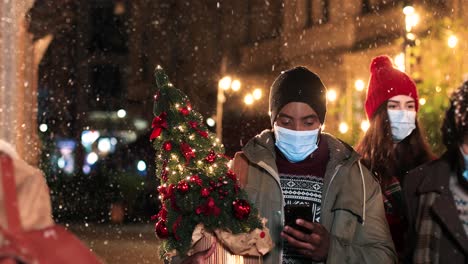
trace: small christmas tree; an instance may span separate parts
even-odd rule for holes
[[[197,225],[203,224],[205,229],[210,232],[221,229],[235,234],[251,232],[256,229],[263,229],[263,225],[258,215],[257,209],[249,202],[246,192],[241,189],[236,176],[228,167],[230,159],[225,156],[223,146],[216,137],[205,128],[202,115],[192,109],[188,97],[170,83],[162,68],[158,66],[155,71],[156,85],[156,93],[154,97],[154,113],[155,117],[152,123],[153,131],[150,138],[156,151],[157,174],[160,178],[161,183],[158,190],[162,204],[161,211],[152,219],[157,220],[155,231],[158,237],[163,240],[162,249],[162,255],[176,250],[178,255],[185,256],[191,247],[192,233]]]

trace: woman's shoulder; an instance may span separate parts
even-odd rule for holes
[[[428,162],[417,167],[408,172],[408,173],[404,178],[403,184],[404,188],[409,193],[413,193],[422,188],[428,188],[432,189],[432,187],[437,188],[445,182],[445,178],[447,178],[450,173],[450,165],[448,161],[444,158],[440,158]]]

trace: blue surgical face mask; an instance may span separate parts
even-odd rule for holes
[[[464,163],[465,169],[463,173],[463,177],[468,181],[468,154],[464,153],[463,149],[460,146],[460,151],[464,158]]]
[[[319,132],[319,128],[314,130],[302,131],[291,130],[278,126],[274,123],[274,131],[276,140],[275,144],[283,154],[290,162],[295,163],[305,160],[309,156],[318,148],[317,144]]]
[[[416,123],[416,111],[400,110],[388,110],[388,114],[390,121],[392,133],[392,138],[394,142],[399,142],[408,137],[411,133],[416,127],[415,123]]]

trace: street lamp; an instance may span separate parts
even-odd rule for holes
[[[449,47],[453,49],[454,48],[455,48],[458,43],[458,39],[457,36],[453,35],[451,35],[448,39],[447,43]]]
[[[234,80],[231,85],[231,89],[234,91],[239,91],[241,87],[241,84],[239,80]]]
[[[364,90],[365,86],[365,84],[363,80],[359,79],[355,81],[355,89],[360,92]]]
[[[406,6],[403,8],[403,12],[405,16],[405,28],[408,33],[412,31],[413,27],[414,27],[418,24],[419,20],[419,16],[415,11],[414,7],[412,6]]]
[[[348,132],[349,128],[346,122],[341,122],[339,125],[339,132],[342,134],[344,134]]]
[[[395,56],[394,61],[395,64],[398,69],[403,72],[405,71],[405,54],[402,52]]]
[[[254,98],[252,94],[247,94],[244,98],[244,103],[247,105],[252,105],[254,101]]]
[[[262,95],[262,90],[260,88],[256,88],[253,92],[252,94],[254,99],[257,100],[261,99]]]
[[[360,126],[362,131],[365,132],[369,129],[370,125],[370,124],[368,120],[364,120],[362,121]]]
[[[416,40],[417,36],[412,32],[413,28],[419,23],[420,17],[416,12],[414,7],[409,5],[403,8],[403,13],[405,17],[405,30],[406,32],[404,36],[403,56],[399,58],[400,62],[396,65],[400,70],[402,69],[409,74],[411,70],[411,58],[410,60],[411,52],[410,47],[416,45]],[[404,68],[401,63],[401,62],[403,62]]]
[[[218,84],[218,87],[224,90],[228,90],[231,86],[232,80],[230,76],[226,76],[221,79],[220,80]]]
[[[256,101],[261,99],[262,95],[262,89],[258,88],[256,88],[252,93],[248,93],[244,98],[244,103],[249,106],[253,104]]]
[[[222,140],[222,130],[223,110],[223,106],[226,100],[225,93],[225,91],[232,89],[232,91],[236,92],[240,90],[241,88],[241,83],[238,79],[234,79],[234,80],[229,76],[224,76],[224,77],[220,79],[218,83],[217,96],[216,120],[216,134],[218,139]]]
[[[330,89],[329,91],[328,89],[326,96],[328,100],[328,101],[333,102],[335,102],[337,98],[337,93],[334,89]]]

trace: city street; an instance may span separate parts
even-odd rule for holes
[[[153,225],[144,225],[140,224],[136,225],[90,225],[86,226],[84,225],[73,225],[69,228],[81,239],[98,255],[107,263],[129,263],[136,264],[145,263],[158,264],[163,262],[159,260],[158,240],[154,234]]]

